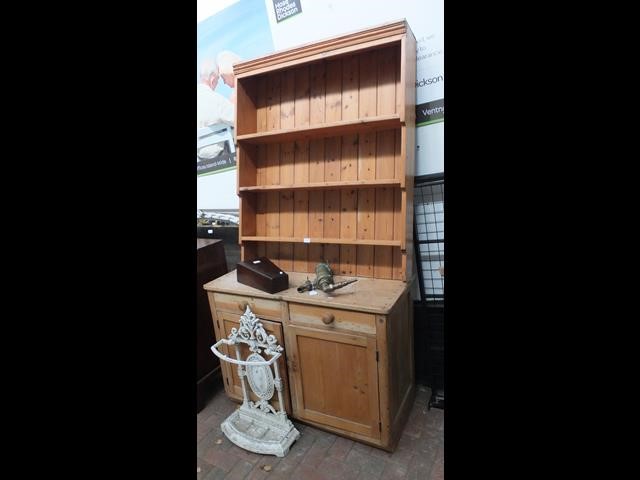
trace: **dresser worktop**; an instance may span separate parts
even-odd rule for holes
[[[303,284],[308,277],[311,281],[315,278],[314,274],[287,272],[289,277],[289,289],[271,294],[237,282],[236,269],[226,274],[205,284],[203,288],[208,291],[213,291],[234,294],[249,295],[255,297],[324,306],[330,306],[338,308],[380,314],[387,314],[396,303],[399,297],[409,288],[410,284],[399,280],[388,280],[357,277],[333,276],[336,282],[354,278],[358,278],[358,281],[329,294],[316,289],[317,295],[309,295],[310,292],[297,293],[297,287]]]

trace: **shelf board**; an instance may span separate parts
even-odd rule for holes
[[[399,115],[395,114],[361,118],[356,120],[346,120],[305,127],[301,127],[290,129],[274,130],[249,134],[237,135],[237,141],[255,144],[273,143],[286,142],[300,140],[308,140],[371,131],[398,128],[402,126]]]
[[[269,185],[255,186],[239,187],[239,192],[257,192],[270,191],[293,190],[311,190],[328,189],[371,188],[394,187],[401,187],[401,181],[393,179],[379,179],[377,180],[358,180],[331,182],[323,182],[303,184],[287,185]]]
[[[384,240],[362,239],[327,238],[316,237],[316,238],[311,237],[307,243],[303,237],[280,237],[258,236],[243,236],[239,238],[241,242],[256,242],[260,241],[271,242],[298,243],[321,244],[339,244],[362,245],[387,246],[401,246],[401,240]]]

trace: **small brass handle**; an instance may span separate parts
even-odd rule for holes
[[[246,309],[249,304],[247,301],[242,301],[238,303],[238,307],[242,312],[246,311]]]
[[[331,313],[326,313],[321,318],[324,323],[328,325],[328,324],[332,323],[335,319],[334,315]]]

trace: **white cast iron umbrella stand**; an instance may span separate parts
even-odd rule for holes
[[[243,394],[243,404],[221,423],[221,429],[230,441],[242,448],[259,454],[272,454],[282,458],[288,453],[290,446],[301,435],[287,417],[282,396],[282,383],[279,373],[277,360],[282,354],[284,348],[277,344],[274,336],[266,333],[259,319],[247,306],[245,313],[240,318],[240,329],[233,328],[228,338],[216,342],[211,348],[214,354],[224,361],[238,365],[238,375],[241,382]],[[236,359],[230,358],[217,349],[220,344],[235,346]],[[248,344],[251,353],[246,360],[241,360],[240,343]],[[277,391],[280,411],[276,411],[268,401],[273,397],[274,387]],[[257,403],[249,399],[245,382],[245,376],[251,389],[259,399]],[[261,355],[261,350],[272,357],[267,361]],[[271,369],[272,365],[275,372],[275,380]]]

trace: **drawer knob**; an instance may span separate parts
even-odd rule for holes
[[[238,303],[238,307],[242,312],[246,311],[247,306],[249,305],[247,301],[242,301]]]
[[[333,322],[335,318],[333,314],[331,313],[327,313],[323,315],[321,319],[325,324],[329,324]]]

